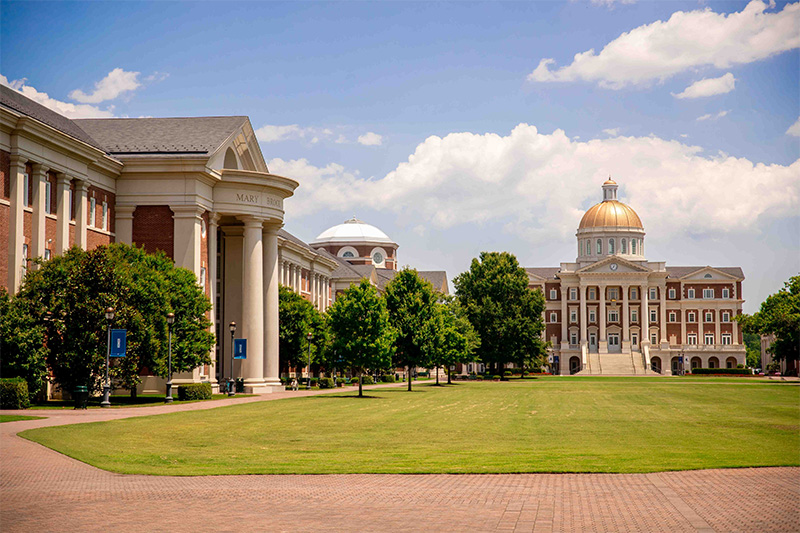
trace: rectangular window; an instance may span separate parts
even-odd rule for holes
[[[557,293],[556,289],[551,289],[550,292],[550,299],[552,300],[556,300],[557,298]]]
[[[650,288],[649,291],[649,299],[653,300],[657,299],[657,289],[655,288]]]
[[[652,333],[651,336],[651,344],[653,345],[657,345],[658,343],[658,337],[657,333]]]
[[[596,298],[596,293],[594,288],[590,288],[589,290],[588,288],[588,299],[591,300],[595,300]]]
[[[52,200],[52,184],[48,179],[45,184],[45,214],[52,214],[51,204]]]
[[[695,289],[691,288],[687,290],[687,298],[690,299],[694,299],[695,297]]]
[[[594,309],[590,309],[592,310],[589,310],[589,322],[593,322],[592,323],[596,322],[596,314]]]
[[[205,267],[201,267],[200,272],[200,277],[199,282],[200,286],[204,287],[206,282],[206,269]]]
[[[634,288],[631,289],[631,299],[636,300],[638,299],[638,289],[634,287]]]
[[[578,342],[577,333],[572,332],[570,336],[570,344],[576,345]]]
[[[611,322],[619,322],[619,314],[617,310],[609,310],[608,313],[608,321]]]
[[[96,200],[93,196],[90,200],[89,216],[89,220],[88,224],[91,228],[95,226],[96,204]]]
[[[652,323],[657,322],[657,313],[656,309],[650,309],[649,313],[650,317],[650,322]]]
[[[668,294],[669,299],[675,299],[676,297],[676,291],[674,288],[670,288]]]
[[[697,335],[695,334],[688,334],[687,339],[687,344],[692,345],[696,345],[697,343]]]
[[[714,343],[714,334],[712,333],[705,333],[704,336],[704,344],[709,345],[713,345]]]
[[[713,299],[714,297],[714,293],[713,289],[703,289],[703,298],[706,299]]]
[[[730,289],[726,288],[723,288],[722,291],[722,298],[725,299],[729,299],[730,297]]]
[[[69,214],[70,220],[74,220],[75,219],[74,208],[74,190],[70,188],[69,193]]]
[[[695,312],[690,312],[688,313],[687,322],[693,323],[696,322],[696,316]]]
[[[638,310],[636,309],[631,309],[631,321],[635,323],[638,323]]]
[[[721,321],[725,323],[730,322],[730,313],[727,311],[723,311],[721,317]]]
[[[669,315],[669,322],[676,322],[676,313],[674,312],[670,312]]]
[[[731,334],[722,334],[721,339],[722,344],[725,345],[731,345],[732,343],[732,338]]]
[[[575,323],[577,322],[577,311],[575,310],[571,310],[570,313],[570,322]]]
[[[557,313],[555,312],[551,312],[550,315],[550,321],[551,323],[555,323],[558,322],[557,317]]]
[[[596,253],[597,255],[601,255],[602,253],[602,241],[601,239],[597,239],[596,242]]]
[[[570,300],[576,300],[578,299],[578,295],[577,288],[570,288],[569,291],[569,296]]]
[[[632,342],[632,346],[636,347],[637,345],[638,347],[638,335],[635,333],[634,332],[631,336]]]
[[[51,250],[49,249],[45,249],[44,254],[44,258],[45,260],[49,260],[51,257]]]
[[[612,300],[617,300],[618,298],[618,292],[616,288],[610,288],[608,289],[609,299]]]
[[[30,206],[30,175],[26,172],[23,176],[23,206]]]
[[[102,229],[104,230],[108,230],[108,206],[107,202],[104,201],[102,204]]]
[[[713,314],[710,312],[706,312],[704,316],[706,316],[705,317],[704,321],[707,323],[713,322]]]

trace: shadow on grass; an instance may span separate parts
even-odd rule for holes
[[[312,397],[318,400],[341,399],[386,399],[379,396],[372,396],[365,394],[359,397],[358,394],[350,394],[346,395],[326,395],[314,396]]]

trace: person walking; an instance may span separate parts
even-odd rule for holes
[[[293,391],[297,391],[298,389],[298,382],[296,378],[293,378],[291,385]]]

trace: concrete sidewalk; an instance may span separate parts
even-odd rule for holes
[[[327,391],[290,391],[261,396],[166,406],[101,410],[28,412],[48,419],[0,423],[0,528],[3,532],[60,531],[453,531],[751,531],[800,531],[800,468],[731,469],[647,474],[396,475],[321,475],[167,477],[112,474],[89,466],[19,437],[15,433],[28,428],[212,408],[220,406],[336,392],[342,389]]]

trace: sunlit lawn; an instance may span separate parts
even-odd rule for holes
[[[118,472],[169,475],[299,473],[637,472],[726,467],[800,465],[800,386],[796,383],[717,378],[561,378],[557,377],[496,382],[463,382],[439,388],[430,383],[416,385],[411,394],[402,387],[367,391],[368,398],[357,399],[352,392],[256,403],[114,421],[37,429],[23,432],[23,436],[98,467]]]
[[[0,423],[19,421],[29,420],[33,420],[45,418],[45,417],[34,416],[18,415],[0,415]]]
[[[145,407],[165,404],[165,394],[139,394],[135,398],[128,395],[111,395],[109,399],[112,408],[119,407]],[[70,400],[53,399],[42,403],[32,405],[30,409],[37,410],[48,409],[74,409],[74,401]],[[96,408],[101,408],[100,403],[103,399],[99,397],[91,397],[87,403],[87,407],[91,409]],[[175,391],[173,404],[191,403],[204,400],[179,401]],[[228,398],[227,394],[214,394],[211,399],[216,400]],[[253,396],[251,395],[238,393],[237,397]]]

